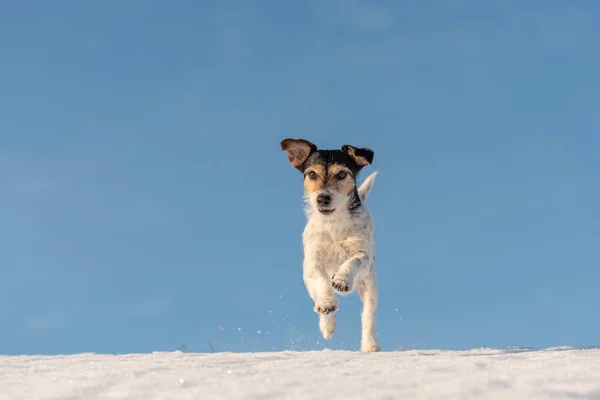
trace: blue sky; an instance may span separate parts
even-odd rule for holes
[[[585,345],[600,344],[600,183],[600,74],[598,2],[441,0],[437,1],[198,1],[5,1],[0,20],[0,353],[150,352],[174,350],[185,344],[188,351],[208,351],[223,327],[221,348],[230,352],[323,348],[314,308],[301,280],[302,180],[278,145],[284,137],[303,137],[326,149],[348,144],[374,148],[375,162],[362,173],[380,172],[369,202],[376,224],[380,288],[379,335],[383,349]],[[338,333],[328,346],[334,349],[359,349],[360,302],[355,294],[340,303]]]

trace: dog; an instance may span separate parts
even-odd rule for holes
[[[290,164],[304,175],[304,196],[307,221],[302,237],[304,251],[303,270],[303,279],[308,292],[315,304],[314,311],[319,314],[319,328],[325,340],[332,339],[337,326],[335,314],[338,308],[338,300],[334,294],[347,295],[356,289],[363,304],[362,314],[361,351],[366,352],[380,351],[376,333],[376,310],[378,306],[378,292],[375,259],[375,244],[374,223],[365,203],[373,187],[377,172],[372,172],[358,188],[357,177],[362,168],[373,163],[374,153],[371,149],[345,145],[339,150],[320,150],[308,140],[287,138],[281,141],[281,149],[287,153]]]

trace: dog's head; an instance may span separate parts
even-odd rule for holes
[[[287,139],[281,141],[281,149],[286,151],[291,165],[304,174],[304,185],[309,205],[323,215],[328,215],[345,208],[352,209],[354,204],[360,204],[357,191],[356,182],[357,175],[363,167],[372,163],[374,155],[373,151],[367,148],[359,148],[348,145],[341,146],[341,150],[319,150],[315,144],[303,139]]]

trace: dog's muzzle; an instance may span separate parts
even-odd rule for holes
[[[316,198],[318,211],[323,214],[329,214],[336,210],[327,208],[331,205],[332,199],[331,195],[327,194],[318,194],[317,199]]]

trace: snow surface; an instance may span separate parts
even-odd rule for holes
[[[299,399],[399,399],[422,398],[444,399],[489,398],[497,399],[600,398],[600,349],[553,348],[545,350],[521,350],[517,349],[457,351],[418,351],[363,353],[344,351],[327,351],[260,353],[164,353],[117,355],[82,354],[66,356],[0,356],[0,399]]]

